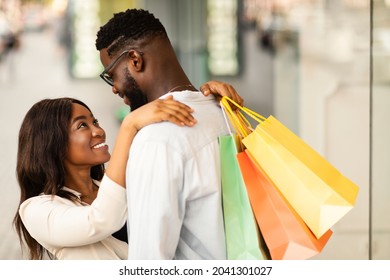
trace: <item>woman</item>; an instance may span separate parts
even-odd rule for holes
[[[169,121],[178,125],[192,126],[197,122],[191,115],[192,110],[187,106],[168,97],[164,100],[156,100],[132,112],[122,122],[111,158],[105,140],[106,135],[88,107],[81,101],[70,98],[46,99],[35,104],[27,113],[20,129],[17,164],[17,175],[21,190],[20,207],[14,222],[21,241],[27,244],[30,259],[43,259],[46,253],[50,258],[63,259],[127,259],[127,243],[116,238],[112,234],[124,226],[127,216],[125,181],[125,169],[129,148],[137,131],[148,124],[161,121]],[[237,98],[241,101],[240,97],[230,87],[223,94]],[[203,90],[207,95],[211,90],[216,91],[212,86]],[[110,164],[104,170],[104,164],[110,160]]]

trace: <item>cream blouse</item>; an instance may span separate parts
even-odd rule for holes
[[[35,239],[58,259],[67,260],[110,260],[127,259],[128,249],[127,243],[114,238],[112,234],[121,228],[125,223],[127,218],[126,189],[117,184],[105,175],[99,185],[99,191],[96,198],[91,205],[76,203],[64,198],[58,196],[44,195],[33,197],[23,202],[20,207],[19,212],[24,225],[31,235]],[[81,194],[66,187],[62,187],[80,197]]]

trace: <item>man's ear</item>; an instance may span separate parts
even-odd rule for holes
[[[138,51],[134,50],[130,50],[128,54],[130,59],[129,58],[129,62],[134,70],[137,71],[142,71],[143,69],[143,65],[144,63],[142,55],[143,54]]]

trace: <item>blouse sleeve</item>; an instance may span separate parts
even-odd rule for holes
[[[23,223],[29,232],[38,242],[43,243],[50,244],[54,246],[79,246],[94,243],[107,237],[122,227],[127,219],[126,189],[117,184],[107,176],[104,176],[100,185],[97,197],[91,205],[87,206],[76,205],[63,198],[45,195],[31,198],[22,203],[19,212]]]

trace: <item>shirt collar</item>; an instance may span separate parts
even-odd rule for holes
[[[210,99],[210,100],[214,99],[213,93],[207,96],[204,96],[202,92],[198,91],[194,91],[184,90],[185,91],[167,93],[160,97],[160,99],[163,99],[171,95],[175,98],[174,99],[179,101],[183,99],[189,100],[189,99],[193,101],[200,100],[206,100]]]

